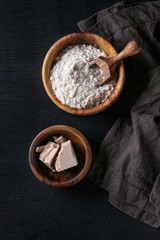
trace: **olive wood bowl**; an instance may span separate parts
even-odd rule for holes
[[[114,47],[107,41],[103,38],[95,34],[90,33],[86,32],[74,33],[65,36],[60,39],[53,44],[47,53],[44,60],[42,68],[42,78],[44,87],[48,95],[53,102],[60,108],[69,113],[79,115],[90,115],[98,113],[104,110],[110,106],[112,104],[113,104],[120,94],[122,90],[124,83],[125,79],[125,75],[124,66],[122,60],[119,64],[118,69],[118,73],[117,82],[113,92],[109,98],[104,102],[95,107],[91,108],[83,109],[73,108],[69,106],[62,104],[57,98],[52,89],[49,78],[50,76],[50,70],[53,64],[54,64],[54,60],[59,53],[65,48],[71,45],[80,44],[89,44],[93,45],[102,50],[110,57],[116,56],[118,54]]]
[[[46,184],[53,187],[66,187],[71,186],[83,179],[89,170],[91,164],[92,158],[92,153],[90,145],[86,138],[77,130],[76,129],[69,126],[63,125],[55,125],[41,131],[35,138],[31,144],[29,151],[29,163],[32,171],[38,180],[45,183]],[[53,172],[42,163],[39,159],[39,153],[36,153],[36,149],[37,147],[46,143],[50,140],[53,141],[51,137],[55,135],[63,135],[66,139],[71,140],[78,161],[78,165],[72,168],[65,170],[61,172]]]

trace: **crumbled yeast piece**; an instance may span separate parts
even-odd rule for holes
[[[56,136],[52,136],[52,138],[54,141],[59,137]]]
[[[55,138],[55,142],[58,144],[61,144],[67,141],[65,137],[61,135],[62,136],[59,136],[56,140]]]
[[[45,145],[45,146],[43,150],[40,154],[39,159],[49,168],[53,171],[55,171],[53,164],[53,162],[59,150],[60,146],[57,144],[50,141]]]
[[[39,146],[36,148],[36,152],[39,152],[40,153],[44,150],[45,146],[46,145],[41,145],[43,146]]]
[[[61,150],[59,152],[57,157],[55,161],[55,168],[57,172],[61,172],[62,171],[73,167],[79,164],[78,163],[78,162],[72,145],[70,140],[67,141],[61,144]]]

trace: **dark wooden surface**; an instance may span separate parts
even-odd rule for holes
[[[29,147],[33,139],[39,132],[45,128],[55,124],[68,124],[80,130],[87,138],[91,144],[94,154],[96,154],[99,145],[105,135],[114,122],[120,111],[123,102],[120,98],[110,109],[96,115],[83,117],[71,115],[61,110],[51,102],[44,89],[41,78],[41,69],[43,60],[47,51],[56,40],[65,35],[72,32],[79,31],[76,22],[91,15],[96,12],[117,2],[116,0],[87,0],[83,1],[65,0],[50,0],[46,1],[38,0],[32,1],[24,0],[20,1],[2,0],[0,4],[0,78],[1,85],[0,90],[1,103],[0,106],[0,124],[1,128],[0,137],[0,217],[0,239],[5,240],[15,239],[20,240],[58,240],[81,239],[88,240],[92,239],[97,240],[115,240],[119,239],[128,240],[160,240],[160,230],[152,228],[137,221],[111,206],[107,201],[107,193],[85,178],[78,184],[70,188],[60,189],[49,187],[37,180],[31,171],[28,162],[28,153]]]

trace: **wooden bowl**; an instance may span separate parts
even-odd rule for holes
[[[82,32],[84,33],[73,33],[63,37],[54,43],[49,50],[46,55],[43,63],[42,70],[42,78],[45,90],[52,101],[60,108],[69,113],[79,115],[88,115],[95,114],[104,110],[110,106],[117,99],[121,92],[124,84],[125,79],[125,75],[124,66],[122,62],[119,63],[117,83],[112,94],[111,95],[105,102],[95,107],[87,109],[83,109],[73,108],[66,105],[63,105],[57,98],[52,89],[49,78],[50,76],[50,70],[54,61],[55,57],[65,48],[71,45],[78,44],[89,44],[93,45],[102,50],[110,57],[114,56],[118,54],[114,47],[107,41],[103,38],[95,34],[90,33],[86,33]]]
[[[43,130],[36,136],[31,145],[29,151],[29,163],[32,171],[37,178],[42,182],[53,187],[67,187],[75,184],[84,178],[88,171],[90,167],[92,159],[92,153],[90,145],[85,137],[77,130],[71,127],[63,125],[55,125]],[[51,137],[55,135],[58,135],[56,136],[62,135],[72,142],[73,147],[77,157],[78,163],[78,165],[74,167],[58,173],[59,172],[53,172],[44,165],[39,159],[39,154],[35,152],[37,147],[46,143],[50,140],[52,140]]]

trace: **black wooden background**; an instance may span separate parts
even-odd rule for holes
[[[62,189],[54,189],[45,185],[37,180],[31,172],[28,162],[28,149],[33,139],[41,130],[52,125],[61,124],[71,125],[81,131],[87,138],[91,144],[95,156],[100,143],[115,120],[119,113],[120,100],[110,108],[102,113],[87,117],[73,116],[61,110],[53,104],[47,95],[44,89],[41,78],[41,69],[43,60],[47,51],[54,42],[61,37],[69,33],[79,31],[76,23],[81,20],[102,9],[110,6],[117,2],[116,0],[88,0],[82,1],[70,0],[35,0],[31,1],[25,0],[20,1],[14,0],[0,0],[0,100],[0,125],[1,129],[0,136],[0,240],[48,240],[52,239],[59,240],[77,239],[90,240],[115,240],[119,239],[128,240],[156,240],[160,239],[160,230],[152,228],[128,216],[110,205],[107,201],[107,193],[86,178],[74,187]]]

